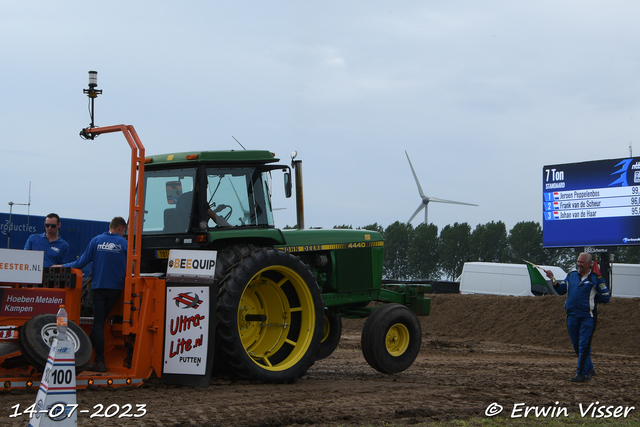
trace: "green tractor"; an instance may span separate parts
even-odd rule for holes
[[[216,364],[240,378],[276,383],[292,382],[304,375],[313,363],[332,354],[340,340],[343,318],[368,318],[363,328],[361,341],[363,356],[373,368],[381,372],[391,374],[403,371],[413,363],[421,347],[421,328],[417,315],[429,315],[430,301],[425,295],[430,286],[383,285],[382,274],[384,242],[380,233],[368,230],[304,229],[301,161],[293,159],[291,166],[281,164],[270,151],[240,150],[193,152],[146,156],[144,167],[143,197],[140,274],[161,274],[167,271],[171,250],[215,251],[217,255],[214,280],[216,305],[215,350]],[[275,227],[270,195],[273,173],[283,173],[286,197],[291,197],[295,178],[298,223],[296,229],[282,230]]]

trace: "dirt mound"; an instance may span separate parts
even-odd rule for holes
[[[470,343],[479,342],[494,342],[560,349],[572,349],[566,327],[565,296],[523,297],[483,295],[434,294],[431,297],[431,314],[420,319],[425,343],[456,339],[464,340]],[[640,337],[640,299],[614,299],[607,304],[598,305],[597,327],[592,348],[594,352],[633,355],[640,355],[640,341],[629,337]],[[364,320],[345,320],[343,324],[345,329],[360,332]]]
[[[432,300],[432,314],[422,319],[423,333],[426,339],[443,335],[451,337],[525,345],[565,349],[571,345],[566,328],[566,315],[564,307],[566,296],[520,297],[481,295],[457,295],[433,295]],[[597,326],[592,350],[600,352],[634,355],[640,355],[640,341],[628,337],[640,337],[640,299],[612,299],[610,303],[597,305]]]

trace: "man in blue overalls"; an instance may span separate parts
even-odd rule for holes
[[[576,375],[570,379],[574,382],[585,382],[591,380],[595,372],[590,356],[592,338],[596,328],[597,320],[597,303],[607,303],[610,299],[610,293],[603,278],[591,270],[593,262],[592,256],[588,253],[581,253],[576,261],[577,270],[571,271],[563,282],[557,282],[551,270],[544,271],[551,280],[555,290],[561,295],[567,294],[565,306],[566,310],[568,331],[575,351],[578,356],[578,364]]]

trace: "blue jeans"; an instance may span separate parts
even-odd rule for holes
[[[105,322],[107,317],[117,302],[122,291],[118,289],[102,289],[98,288],[91,291],[92,306],[94,319],[92,329],[90,335],[90,339],[95,350],[95,362],[104,362],[104,336]]]
[[[567,324],[569,335],[575,351],[578,356],[578,365],[576,374],[585,376],[594,369],[590,356],[592,338],[596,327],[596,315],[594,312],[594,317],[583,317],[567,316]]]

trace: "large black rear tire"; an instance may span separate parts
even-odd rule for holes
[[[314,277],[307,266],[291,254],[272,248],[260,248],[252,251],[227,270],[226,276],[222,279],[218,302],[218,342],[225,362],[237,377],[269,383],[292,383],[305,374],[314,361],[322,339],[323,305],[320,290]]]
[[[418,318],[410,309],[403,305],[395,303],[388,303],[377,308],[367,319],[362,330],[361,341],[362,352],[369,365],[381,373],[394,374],[404,371],[412,365],[420,349],[422,336],[420,324]]]
[[[215,274],[216,281],[220,284],[226,276],[229,269],[237,264],[238,261],[249,254],[260,247],[251,244],[237,244],[226,247],[218,251]],[[222,375],[229,373],[228,367],[225,362],[225,358],[221,351],[217,350],[214,353],[213,371],[217,374]],[[216,342],[215,349],[221,348],[221,344],[218,333],[215,338]],[[219,298],[221,286],[215,298]]]
[[[249,254],[254,250],[258,249],[259,247],[252,244],[239,244],[230,246],[218,251],[215,275],[219,283],[226,275],[228,270],[237,263],[240,259]]]
[[[24,358],[39,372],[43,372],[48,358],[52,341],[57,334],[57,316],[52,314],[40,314],[26,321],[20,329],[18,336],[18,344]],[[77,373],[81,372],[91,361],[93,349],[89,338],[85,332],[74,322],[68,321],[67,335],[69,339],[73,344],[75,348],[75,365]]]

